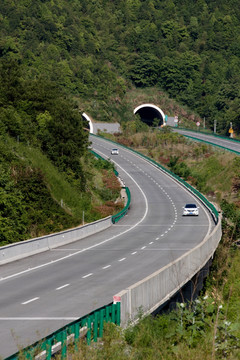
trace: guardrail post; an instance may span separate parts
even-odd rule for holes
[[[74,326],[74,340],[75,350],[77,350],[80,339],[79,336],[80,338],[80,324],[78,321]]]
[[[98,323],[99,313],[97,310],[94,314],[93,332],[93,338],[94,342],[97,342],[98,334]]]
[[[105,310],[103,309],[100,310],[100,314],[99,329],[99,337],[102,337],[103,335],[103,330],[104,320],[104,316]]]
[[[24,354],[24,358],[28,360],[30,360],[34,359],[34,351],[36,350],[32,348],[28,350],[27,353]]]
[[[67,331],[65,328],[63,331],[62,329],[61,338],[61,357],[62,359],[66,359],[67,353]]]
[[[116,323],[119,327],[121,323],[121,303],[119,302],[116,303],[117,309],[117,321]]]
[[[109,305],[106,309],[106,317],[105,315],[106,322],[109,322],[110,314],[110,310]]]
[[[45,341],[46,357],[47,360],[51,360],[51,356],[52,344],[52,338],[50,338]]]
[[[91,319],[90,315],[87,319],[87,328],[88,328],[86,337],[87,339],[87,344],[90,345],[91,341]]]
[[[116,316],[115,310],[116,312],[116,308],[115,304],[112,304],[111,309],[111,320],[115,325],[116,321],[116,317],[115,314]]]

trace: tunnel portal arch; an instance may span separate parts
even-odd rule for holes
[[[83,114],[82,112],[82,117],[86,120],[88,121],[89,129],[90,133],[93,133],[93,125],[91,120],[89,116],[84,112]]]
[[[159,119],[159,125],[166,125],[165,120],[165,115],[163,111],[157,106],[153,104],[144,104],[140,105],[134,109],[134,113],[135,115],[138,114],[143,122],[145,122],[148,126],[152,126],[153,124],[154,119]]]

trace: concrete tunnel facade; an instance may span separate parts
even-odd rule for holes
[[[166,125],[164,112],[157,106],[153,104],[146,103],[138,106],[133,111],[135,115],[139,114],[141,121],[145,122],[148,126],[152,126],[153,124],[154,119],[159,119],[159,126],[164,126]],[[82,112],[82,116],[84,120],[87,120],[90,133],[97,133],[97,124],[95,124],[95,130],[93,124],[89,116],[84,112],[83,114]],[[119,131],[119,129],[114,129],[115,132]],[[108,125],[110,124],[106,124],[106,126]]]
[[[143,122],[145,122],[148,126],[152,126],[153,124],[154,119],[159,119],[159,125],[166,125],[165,120],[165,115],[163,111],[157,106],[153,104],[149,104],[148,103],[140,105],[134,109],[134,114],[136,115],[138,114]]]

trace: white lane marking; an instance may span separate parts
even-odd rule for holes
[[[150,245],[154,243],[152,242],[149,243]]]
[[[103,269],[107,269],[107,268],[111,267],[111,265],[107,265],[101,268]]]
[[[144,246],[140,249],[142,250],[146,248],[146,246]]]
[[[158,237],[154,240],[159,240],[159,237]]]
[[[60,290],[64,288],[69,286],[69,284],[64,284],[66,285],[63,285],[55,289],[56,290]]]
[[[39,297],[34,297],[36,298],[33,298],[22,303],[20,304],[24,305],[28,304],[39,299]]]
[[[131,255],[134,255],[138,252],[134,251],[136,252],[132,252]]]
[[[212,224],[209,212],[201,202],[197,196],[194,196],[194,194],[180,182],[178,181],[172,176],[168,174],[163,170],[156,166],[150,161],[136,154],[130,149],[123,149],[126,151],[137,157],[140,157],[142,161],[145,161],[146,163],[159,171],[172,181],[176,186],[176,188],[180,188],[189,195],[189,193],[198,204],[205,213],[208,219],[208,231],[206,235],[203,240],[203,243],[209,234],[210,234],[211,230],[211,224]],[[162,188],[163,192],[166,193],[166,191]],[[170,185],[167,187],[171,187]],[[203,225],[201,226],[205,226],[207,225]],[[163,236],[165,235],[160,235]]]
[[[80,318],[78,317],[0,317],[0,321],[34,321],[38,320],[42,321],[51,320],[58,320],[56,321],[63,320],[76,320]]]
[[[0,278],[0,282],[26,273],[34,270],[42,268],[47,266],[64,260],[71,257],[79,254],[87,250],[89,250],[99,246],[108,242],[132,230],[136,227],[142,222],[143,222],[147,215],[148,211],[148,203],[147,198],[144,192],[141,188],[140,186],[133,178],[129,173],[118,164],[117,164],[120,169],[127,174],[139,189],[143,196],[145,203],[145,211],[141,219],[131,227],[120,233],[98,243],[89,247],[82,249],[74,253],[66,255],[64,257],[54,260],[50,260],[52,261],[37,266],[30,269],[27,269],[17,273],[4,277]]]
[[[82,276],[83,279],[89,277],[93,275],[93,273],[89,273],[89,274]]]
[[[120,262],[121,262],[125,260],[127,258],[123,258],[121,259],[117,260]]]

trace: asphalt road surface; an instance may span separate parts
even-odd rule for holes
[[[203,141],[213,143],[211,144],[223,147],[224,147],[230,150],[239,152],[240,155],[240,141],[237,141],[222,137],[220,137],[212,135],[207,135],[199,132],[195,132],[174,128],[173,130],[178,132],[178,133],[183,135],[190,136]]]
[[[130,190],[132,197],[131,207],[127,215],[117,223],[110,228],[97,234],[53,250],[8,264],[0,266],[0,356],[5,357],[15,353],[21,347],[25,347],[44,337],[68,323],[102,306],[112,302],[113,295],[147,276],[171,262],[201,242],[214,226],[211,217],[205,207],[180,185],[160,170],[130,151],[119,146],[119,155],[111,155],[112,143],[99,138],[91,137],[93,149],[104,157],[110,158],[114,162],[121,177]],[[189,202],[196,202],[200,208],[200,213],[198,217],[182,217],[183,206]]]

